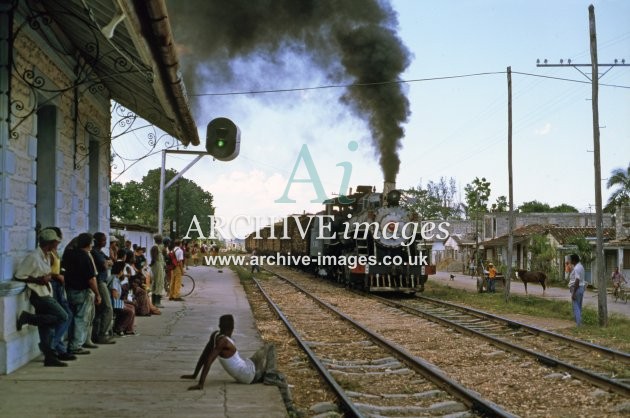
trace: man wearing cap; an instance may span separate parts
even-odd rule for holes
[[[69,328],[72,323],[73,317],[72,311],[67,300],[65,288],[65,282],[61,265],[61,260],[58,252],[60,248],[55,248],[50,252],[51,264],[51,272],[54,278],[51,282],[53,297],[65,311],[69,318],[63,324],[56,327],[52,340],[51,345],[56,354],[58,359],[63,361],[76,360],[76,356],[67,352],[67,345],[65,341],[66,334]],[[55,226],[51,226],[43,229],[50,229],[54,231],[61,240],[63,240],[63,235],[61,229]]]
[[[24,310],[19,316],[16,323],[16,329],[20,332],[24,324],[37,325],[40,337],[40,348],[45,355],[44,366],[49,367],[60,367],[67,366],[67,363],[60,361],[52,346],[52,340],[56,327],[63,325],[68,319],[68,315],[61,305],[57,302],[53,296],[51,281],[59,279],[57,274],[53,274],[51,268],[51,253],[58,245],[61,239],[53,229],[44,229],[39,236],[39,246],[25,257],[19,265],[15,274],[15,279],[26,283],[30,291],[30,303],[35,307],[35,315]]]

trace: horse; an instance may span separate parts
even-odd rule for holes
[[[546,289],[546,283],[547,277],[545,273],[539,271],[537,272],[522,270],[517,270],[517,277],[523,281],[525,290],[527,296],[527,283],[540,283],[543,289],[543,296]]]

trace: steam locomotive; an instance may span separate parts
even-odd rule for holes
[[[246,239],[245,244],[248,251],[256,250],[257,255],[272,256],[277,264],[290,264],[344,284],[371,292],[396,292],[409,293],[422,292],[429,275],[435,273],[435,266],[431,264],[431,243],[424,239],[419,227],[420,223],[414,213],[400,207],[401,192],[391,183],[386,182],[382,193],[375,192],[373,186],[358,186],[355,192],[335,197],[324,202],[324,210],[314,215],[308,214],[288,216],[281,221],[250,234]]]

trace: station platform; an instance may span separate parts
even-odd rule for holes
[[[195,381],[180,379],[181,374],[191,374],[212,331],[218,329],[219,316],[231,313],[235,319],[234,340],[243,357],[250,357],[262,343],[246,296],[237,276],[227,268],[220,273],[215,267],[199,266],[190,267],[187,273],[195,279],[196,287],[193,293],[182,302],[162,300],[162,316],[136,317],[136,332],[140,335],[115,338],[116,344],[100,345],[88,355],[79,355],[77,360],[68,362],[68,367],[43,367],[43,356],[36,359],[9,375],[0,376],[0,417],[129,417],[148,416],[154,418],[165,417],[286,417],[287,413],[277,387],[260,384],[245,385],[235,382],[216,361],[212,366],[202,391],[187,391]]]

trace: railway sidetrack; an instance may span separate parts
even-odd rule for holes
[[[480,311],[423,297],[408,299],[402,302],[347,291],[331,283],[312,279],[299,272],[278,268],[271,273],[300,287],[283,292],[297,294],[304,298],[306,293],[315,293],[320,305],[335,310],[337,317],[355,321],[378,347],[392,345],[401,350],[396,354],[387,354],[361,362],[357,359],[324,358],[321,363],[333,375],[343,375],[346,380],[353,369],[387,371],[388,381],[400,367],[396,362],[403,361],[407,366],[417,360],[428,370],[435,371],[438,378],[447,378],[455,384],[439,385],[440,390],[453,389],[473,393],[490,406],[481,406],[462,400],[462,394],[452,395],[472,412],[488,415],[507,416],[511,414],[535,416],[566,414],[568,410],[592,411],[598,415],[623,416],[628,407],[630,391],[628,380],[630,373],[630,356],[626,353],[564,336]],[[399,399],[403,394],[380,392],[372,385],[372,392],[353,391],[342,385],[355,403],[368,403],[386,399]],[[335,334],[325,347],[348,340],[347,333]],[[321,350],[320,341],[307,339],[306,345],[315,351]],[[580,395],[575,401],[566,400],[566,393],[574,393],[577,388]],[[376,408],[369,413],[387,415],[386,410]],[[304,310],[304,304],[300,300],[292,309]],[[294,313],[286,316],[291,320],[299,314]],[[308,331],[318,326],[303,326]],[[268,286],[272,279],[268,279],[263,286]],[[423,379],[429,378],[425,370]],[[334,326],[339,325],[339,320],[335,320]],[[358,402],[353,396],[361,396]]]

